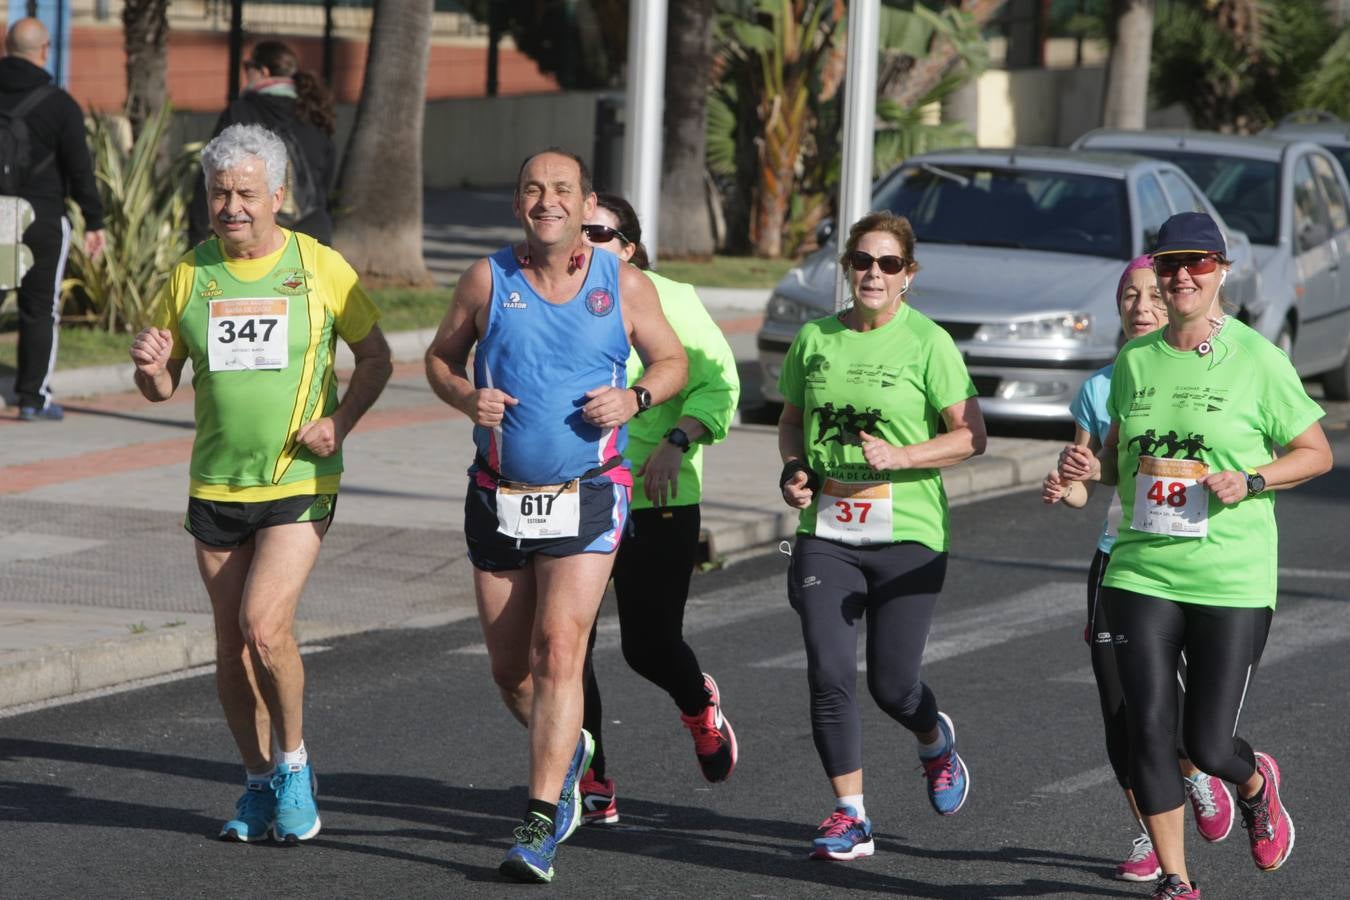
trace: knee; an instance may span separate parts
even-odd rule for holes
[[[869,692],[879,707],[895,718],[906,718],[911,716],[918,710],[924,689],[920,681],[898,682],[877,677],[872,677],[869,672],[868,686]]]
[[[515,659],[506,660],[494,658],[491,663],[491,672],[493,680],[498,689],[504,693],[511,696],[519,695],[525,688],[530,679],[530,672],[527,666],[522,665]]]
[[[1231,736],[1220,734],[1216,735],[1200,733],[1198,729],[1194,730],[1188,729],[1185,734],[1185,753],[1194,765],[1202,771],[1208,773],[1217,773],[1227,771],[1236,754],[1236,744]]]
[[[261,662],[263,666],[270,669],[274,667],[279,657],[295,648],[295,640],[290,628],[268,620],[263,617],[245,617],[241,622],[244,643],[253,656]]]
[[[667,655],[663,643],[652,639],[652,635],[647,634],[638,628],[624,628],[621,641],[622,652],[625,660],[629,667],[638,674],[646,676],[648,672],[653,671],[657,660]]]
[[[532,649],[530,670],[534,677],[543,679],[566,680],[580,677],[586,654],[586,633],[577,634],[570,629],[563,628],[543,634],[535,643]]]

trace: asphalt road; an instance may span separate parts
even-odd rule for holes
[[[929,810],[911,738],[869,705],[866,716],[867,804],[877,833],[877,855],[855,863],[813,862],[804,856],[814,827],[829,811],[831,796],[811,745],[799,631],[784,594],[785,557],[768,552],[696,578],[687,629],[705,667],[716,674],[742,749],[739,769],[724,786],[703,783],[672,704],[624,668],[607,607],[597,659],[606,700],[606,741],[622,819],[618,826],[584,828],[560,851],[552,895],[563,897],[817,897],[831,893],[939,898],[1143,897],[1148,890],[1109,878],[1135,833],[1106,764],[1082,627],[1084,583],[1103,498],[1083,513],[1043,508],[1032,492],[1024,491],[956,508],[952,562],[924,674],[953,719],[974,780],[971,799],[959,816],[943,819]],[[207,676],[0,719],[0,897],[445,897],[513,895],[528,888],[500,883],[495,871],[524,803],[525,735],[497,702],[473,621],[430,629],[375,633],[335,641],[308,654],[307,735],[320,780],[321,837],[302,847],[224,844],[213,836],[232,808],[240,773]],[[1279,759],[1298,838],[1292,859],[1279,873],[1260,873],[1251,864],[1241,828],[1217,846],[1187,834],[1191,871],[1208,898],[1343,897],[1350,877],[1346,851],[1346,744],[1350,737],[1350,568],[1345,539],[1350,483],[1350,437],[1342,427],[1332,431],[1341,465],[1332,475],[1280,497],[1282,595],[1267,653],[1245,705],[1241,733]]]

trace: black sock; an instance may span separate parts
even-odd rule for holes
[[[532,798],[529,799],[526,814],[526,821],[532,815],[537,815],[542,817],[552,824],[556,824],[557,804]]]

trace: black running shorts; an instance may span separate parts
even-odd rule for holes
[[[244,545],[260,529],[273,526],[304,522],[325,522],[330,525],[335,512],[337,494],[314,495],[301,495],[269,501],[255,502],[237,502],[211,501],[190,497],[184,524],[185,529],[205,545],[221,548],[234,548]]]
[[[556,557],[570,556],[582,553],[610,553],[617,549],[628,519],[629,488],[604,479],[581,483],[580,488],[580,521],[577,537],[518,539],[498,532],[495,489],[479,486],[471,475],[465,502],[465,536],[470,560],[476,568],[486,571],[507,571],[522,569],[535,553]]]

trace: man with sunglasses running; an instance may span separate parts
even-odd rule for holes
[[[511,880],[550,882],[557,845],[573,833],[580,819],[579,780],[590,764],[594,743],[582,727],[582,674],[587,642],[627,518],[632,475],[623,458],[626,421],[676,394],[686,381],[687,364],[683,348],[663,315],[654,287],[640,271],[584,244],[581,228],[595,210],[596,199],[586,165],[573,154],[551,147],[524,160],[512,204],[526,239],[475,263],[459,281],[453,302],[426,355],[428,381],[437,395],[473,420],[476,451],[465,504],[465,531],[483,632],[494,679],[510,712],[529,729],[530,761],[528,809],[499,871]],[[635,385],[626,384],[626,362],[635,346],[647,368]]]

